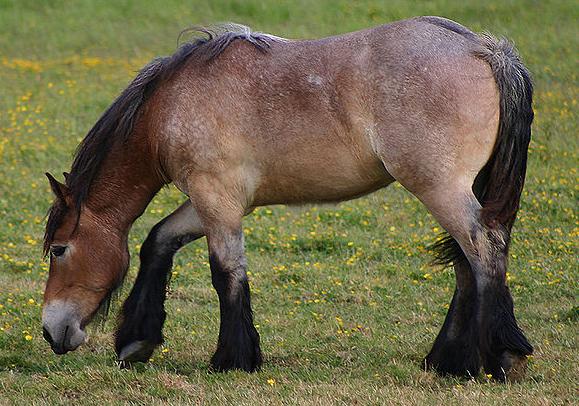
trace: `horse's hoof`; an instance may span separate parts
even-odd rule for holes
[[[446,361],[434,361],[431,357],[426,357],[423,361],[423,369],[426,371],[431,371],[436,373],[441,376],[453,376],[463,378],[471,379],[477,376],[480,370],[480,366],[476,363],[472,363],[469,365],[465,365],[460,362]]]
[[[242,354],[237,354],[226,351],[217,351],[213,356],[211,360],[211,370],[215,372],[226,372],[232,370],[240,370],[251,373],[260,370],[263,361],[260,348],[258,346],[248,353]]]
[[[119,353],[118,357],[119,361],[126,363],[135,362],[147,362],[150,358],[156,346],[148,341],[136,341],[129,344],[123,347]]]
[[[492,358],[490,363],[488,359],[484,367],[486,373],[488,377],[499,382],[517,382],[523,379],[526,373],[528,356],[520,353],[513,352],[506,350],[500,356]]]
[[[259,371],[262,365],[254,362],[245,363],[247,362],[240,363],[236,363],[229,361],[216,361],[212,360],[210,366],[210,372],[216,372],[221,373],[236,370],[252,373]]]
[[[475,377],[479,374],[480,368],[480,358],[477,347],[473,345],[468,345],[463,342],[451,341],[448,340],[444,342],[437,342],[431,351],[423,361],[423,368],[428,371],[433,371],[442,376],[450,375],[458,377],[471,378]]]
[[[527,364],[528,358],[526,355],[522,355],[516,354],[505,350],[501,357],[501,366],[505,379],[500,379],[510,382],[517,382],[522,380],[525,376],[527,368]]]

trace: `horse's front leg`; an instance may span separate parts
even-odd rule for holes
[[[227,177],[202,175],[192,178],[188,186],[193,205],[200,217],[204,232],[207,238],[212,283],[218,295],[220,306],[220,327],[217,348],[211,360],[212,370],[219,371],[238,369],[253,372],[260,368],[262,361],[258,332],[254,326],[250,298],[250,291],[246,271],[247,266],[242,228],[242,217],[250,211],[241,202],[250,200],[241,193],[248,190],[247,186],[238,184],[239,177],[229,172]]]
[[[207,232],[212,283],[218,295],[220,304],[220,325],[217,349],[211,360],[211,365],[215,371],[225,371],[233,369],[239,369],[252,372],[260,368],[262,361],[262,357],[259,342],[259,334],[254,326],[250,298],[250,290],[246,273],[247,266],[244,251],[243,236],[240,222],[234,225],[221,223],[213,224]]]
[[[128,298],[123,305],[119,325],[116,332],[115,347],[119,360],[130,362],[147,362],[155,348],[163,342],[162,329],[166,314],[164,308],[164,303],[166,296],[166,287],[173,261],[174,254],[184,245],[204,235],[197,214],[188,200],[175,211],[153,227],[140,251],[140,269],[135,283]]]

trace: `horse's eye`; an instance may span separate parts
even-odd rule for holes
[[[50,250],[52,255],[55,257],[58,257],[63,255],[67,247],[65,246],[52,246]]]

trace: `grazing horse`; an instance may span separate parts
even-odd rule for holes
[[[510,42],[476,34],[450,20],[434,17],[419,17],[352,33],[316,40],[287,40],[236,26],[220,32],[201,29],[205,35],[181,46],[173,56],[156,59],[145,67],[100,118],[81,143],[64,184],[47,174],[56,199],[50,210],[45,235],[44,251],[50,254],[50,270],[44,297],[43,332],[56,354],[74,350],[85,340],[84,327],[123,279],[129,263],[127,236],[132,225],[163,185],[173,182],[189,199],[152,229],[141,249],[139,274],[120,316],[115,345],[119,359],[126,362],[147,361],[162,340],[166,287],[174,253],[186,244],[203,236],[207,238],[212,283],[219,297],[221,319],[217,348],[210,365],[217,371],[236,369],[255,371],[262,363],[258,333],[253,324],[241,219],[257,206],[341,201],[362,196],[398,181],[424,204],[449,235],[436,245],[439,263],[455,266],[456,287],[445,322],[424,365],[442,374],[476,376],[481,366],[500,381],[520,377],[532,348],[516,323],[506,276],[509,241],[524,182],[533,115],[531,78]]]

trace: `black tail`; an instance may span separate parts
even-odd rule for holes
[[[474,55],[487,62],[492,69],[500,95],[500,114],[497,141],[492,155],[475,180],[473,190],[482,207],[480,215],[482,223],[491,228],[502,227],[508,236],[515,221],[524,184],[527,162],[527,151],[531,136],[531,126],[533,118],[532,99],[533,87],[530,73],[522,63],[512,43],[505,39],[498,40],[487,34],[479,36],[481,46]],[[449,234],[430,247],[435,255],[434,264],[450,266],[454,262],[465,259],[459,245]]]

